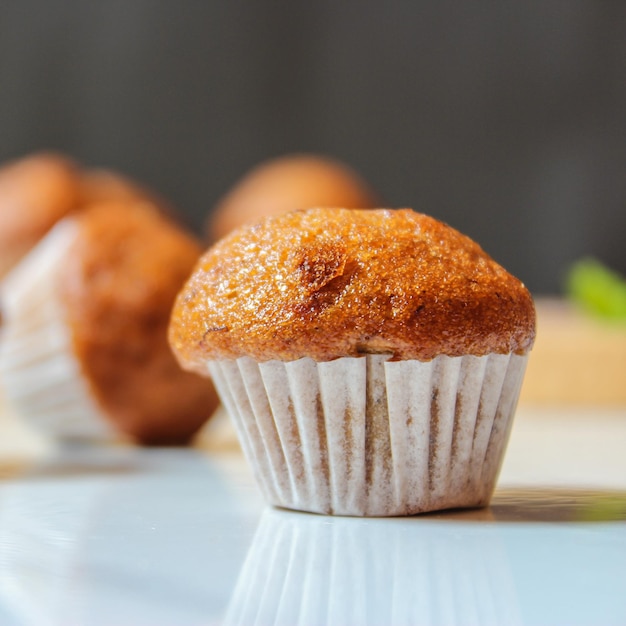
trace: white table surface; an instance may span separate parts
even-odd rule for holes
[[[484,510],[392,519],[333,518],[267,508],[241,455],[203,449],[53,448],[5,419],[0,429],[0,625],[49,625],[174,626],[224,624],[381,624],[568,624],[626,625],[626,409],[606,410],[520,409],[492,507]]]

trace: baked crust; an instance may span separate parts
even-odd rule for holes
[[[201,251],[196,241],[160,215],[157,209],[148,204],[108,203],[87,208],[74,217],[78,226],[78,234],[59,271],[59,288],[72,335],[75,354],[98,402],[119,429],[144,443],[159,444],[186,443],[217,407],[217,397],[210,382],[180,369],[167,343],[167,327],[171,308],[177,293],[192,269]]]
[[[47,232],[58,221],[74,209],[79,200],[79,175],[76,165],[71,161],[60,155],[52,153],[39,153],[5,164],[0,169],[0,277],[7,273]]]
[[[472,240],[434,218],[408,210],[356,210],[319,208],[285,214],[233,232],[206,253],[177,299],[168,333],[175,353],[184,367],[206,374],[206,360],[234,359],[246,355],[260,362],[274,359],[289,361],[304,357],[325,361],[371,353],[389,353],[396,359],[430,360],[436,356],[484,355],[490,353],[526,353],[532,346],[535,334],[535,313],[532,298],[522,283],[497,264]]]

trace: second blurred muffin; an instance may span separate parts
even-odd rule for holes
[[[149,202],[167,215],[173,216],[175,212],[165,200],[146,187],[125,176],[111,170],[86,168],[70,158],[58,153],[41,151],[33,153],[0,165],[0,280],[36,245],[57,222],[70,214],[95,204],[106,202],[126,203]]]
[[[105,202],[136,202],[140,201],[149,202],[167,214],[172,215],[174,211],[163,198],[159,197],[153,190],[115,171],[99,168],[82,171],[80,182],[80,203],[85,206]]]
[[[107,440],[125,436],[144,444],[184,444],[195,434],[218,404],[210,382],[180,370],[167,345],[166,330],[173,300],[193,267],[201,251],[196,241],[162,216],[150,203],[104,203],[88,208],[59,222],[31,253],[5,278],[0,297],[3,325],[0,330],[0,373],[9,399],[21,415],[58,438]]]
[[[218,203],[207,221],[206,229],[209,240],[216,241],[243,224],[296,209],[317,207],[373,208],[380,205],[380,200],[366,182],[353,170],[342,162],[323,156],[311,154],[289,154],[262,163],[246,174]]]
[[[0,280],[50,229],[55,223],[73,210],[80,201],[80,173],[76,165],[70,160],[58,154],[41,152],[4,164],[0,170]]]

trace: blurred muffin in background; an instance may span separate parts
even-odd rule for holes
[[[115,171],[99,168],[85,170],[81,173],[80,184],[80,205],[87,206],[104,202],[126,202],[147,201],[171,216],[174,212],[165,200],[157,195],[153,190]]]
[[[50,152],[41,152],[7,163],[0,167],[0,279],[50,230],[55,223],[76,208],[80,197],[80,173],[77,165],[69,159],[61,155]]]
[[[243,176],[226,195],[220,199],[206,222],[206,233],[210,241],[216,241],[243,224],[256,221],[266,216],[275,215],[297,209],[317,207],[373,208],[381,205],[380,198],[355,171],[345,164],[329,157],[311,154],[290,154],[262,163]]]
[[[197,241],[147,203],[111,202],[90,206],[60,221],[3,281],[0,296],[3,324],[0,330],[0,373],[8,400],[23,418],[58,439],[107,441],[125,438],[141,443],[170,445],[187,443],[217,407],[217,397],[209,381],[183,371],[176,362],[167,343],[167,326],[174,299],[202,252]]]
[[[42,151],[0,165],[0,279],[20,261],[58,221],[73,212],[101,202],[129,202],[146,201],[173,217],[175,212],[166,201],[150,189],[117,172],[99,168],[86,168],[68,157],[58,153]]]

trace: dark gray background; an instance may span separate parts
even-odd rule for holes
[[[571,261],[590,253],[626,274],[626,2],[569,0],[393,2],[284,2],[165,0],[3,0],[0,4],[0,159],[9,159],[39,148],[61,149],[87,164],[113,167],[154,187],[178,206],[197,229],[218,197],[247,169],[265,158],[291,151],[316,151],[342,158],[361,172],[391,206],[410,206],[444,220],[478,240],[482,246],[537,293],[556,293]]]

